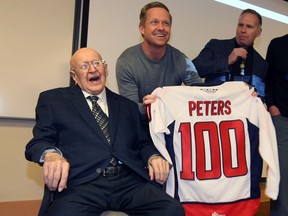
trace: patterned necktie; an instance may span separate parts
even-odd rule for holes
[[[109,119],[105,113],[103,111],[97,102],[99,98],[96,96],[90,96],[86,97],[92,102],[92,112],[97,122],[103,133],[109,144],[110,144],[109,126]]]

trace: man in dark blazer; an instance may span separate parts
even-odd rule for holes
[[[278,197],[276,201],[271,200],[270,207],[270,216],[284,216],[288,215],[288,146],[288,75],[288,34],[279,37],[273,38],[270,43],[267,50],[266,60],[269,65],[267,74],[266,91],[266,102],[267,108],[272,118],[275,127],[277,138],[278,153],[279,157],[280,173],[280,178],[279,193]]]
[[[172,215],[184,215],[184,211],[179,202],[168,196],[160,186],[166,181],[169,171],[169,163],[163,159],[155,148],[147,132],[143,127],[137,104],[112,92],[105,86],[107,74],[107,65],[102,59],[99,53],[92,49],[82,48],[75,52],[70,61],[70,73],[76,84],[75,86],[50,90],[41,93],[36,108],[36,124],[33,130],[33,137],[26,147],[25,155],[27,159],[36,163],[43,164],[44,180],[47,188],[54,193],[52,202],[45,215],[60,216],[98,215],[107,210],[123,211],[130,215]],[[93,96],[98,96],[98,103],[104,112],[109,118],[109,141],[104,135],[91,111],[93,109],[92,102],[86,97]]]
[[[236,37],[231,39],[224,40],[214,39],[210,40],[195,59],[193,61],[200,77],[205,78],[205,83],[211,82],[239,81],[243,81],[255,87],[256,90],[259,96],[263,98],[265,94],[265,78],[267,71],[268,65],[258,52],[254,49],[253,45],[256,38],[260,36],[262,29],[262,18],[259,13],[251,9],[246,9],[241,12],[236,30]]]

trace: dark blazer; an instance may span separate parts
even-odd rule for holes
[[[215,39],[211,39],[200,53],[193,61],[200,76],[200,77],[204,78],[212,74],[221,73],[225,73],[230,71],[228,64],[228,57],[234,48],[235,42],[235,38],[230,39],[222,40]],[[265,79],[266,74],[268,65],[258,52],[253,48],[253,61],[254,59],[252,73],[263,79]]]
[[[226,81],[230,81],[229,76],[233,67],[228,65],[228,57],[234,48],[236,39],[232,37],[232,39],[221,40],[217,39],[211,39],[201,51],[197,57],[192,61],[195,65],[199,75],[201,78],[205,78],[205,82],[209,82]],[[265,81],[268,65],[259,53],[252,47],[253,55],[253,61],[252,76],[249,78],[247,83],[255,87],[258,92],[259,96],[264,97],[265,93]]]
[[[96,178],[108,164],[113,155],[134,171],[149,181],[148,171],[144,168],[147,164],[148,160],[151,155],[159,153],[153,145],[147,130],[143,128],[140,118],[137,104],[121,96],[114,93],[106,87],[107,100],[109,112],[109,126],[110,130],[111,144],[108,144],[93,115],[81,90],[77,85],[71,87],[54,89],[46,91],[40,94],[36,110],[36,124],[33,130],[34,138],[27,144],[25,153],[26,159],[38,163],[42,153],[45,149],[56,148],[60,149],[64,157],[70,162],[70,167],[68,185],[72,185],[90,182]]]
[[[272,39],[268,47],[266,59],[269,65],[268,70],[267,76],[266,95],[266,103],[268,108],[273,105],[277,106],[283,116],[288,117],[288,93],[287,95],[288,89],[288,65],[287,61],[288,61],[287,55],[288,45],[288,34]]]

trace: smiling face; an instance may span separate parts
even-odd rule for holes
[[[171,21],[169,13],[164,9],[162,8],[152,8],[147,11],[145,23],[140,23],[139,26],[139,30],[143,36],[144,42],[152,46],[159,46],[157,47],[165,46],[168,42],[170,38],[171,25]]]
[[[99,53],[92,49],[86,48],[81,49],[77,50],[70,60],[70,75],[79,86],[83,90],[91,94],[97,95],[102,92],[105,87],[107,72],[107,65],[99,60],[103,60]],[[93,61],[100,62],[99,66],[94,66]]]

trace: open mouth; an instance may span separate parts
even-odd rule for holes
[[[88,80],[91,82],[96,82],[100,80],[100,76],[95,76],[93,77],[92,77]]]
[[[167,36],[164,34],[156,34],[154,35],[158,38],[163,38]]]

